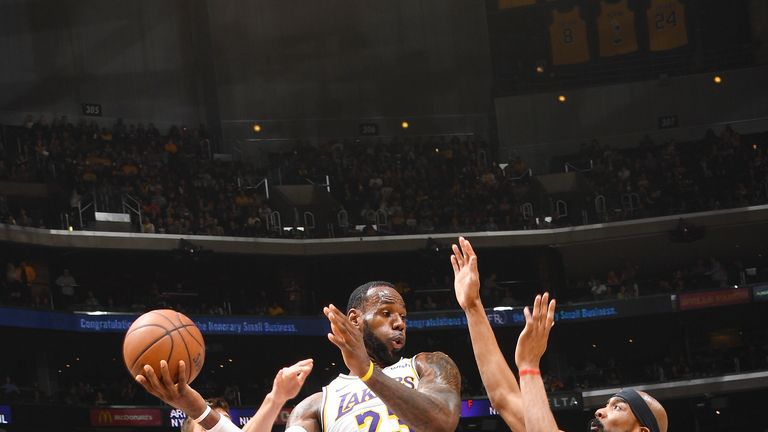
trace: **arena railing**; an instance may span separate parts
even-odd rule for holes
[[[176,249],[180,238],[193,242],[210,252],[237,253],[256,255],[314,256],[332,253],[338,254],[377,253],[385,243],[388,251],[420,251],[429,239],[442,243],[455,242],[459,235],[472,236],[478,247],[531,247],[556,245],[560,248],[579,244],[644,237],[656,239],[659,248],[665,247],[669,232],[677,228],[680,219],[704,228],[708,227],[719,230],[751,226],[755,236],[762,229],[768,229],[768,205],[759,205],[739,208],[673,215],[559,228],[546,228],[505,231],[416,234],[410,235],[340,237],[319,239],[300,239],[257,237],[235,237],[200,235],[156,234],[84,231],[69,231],[65,229],[43,229],[0,224],[0,242],[52,247],[92,249],[98,248],[126,250],[168,251]],[[274,210],[267,222],[271,230],[282,230],[281,214]]]

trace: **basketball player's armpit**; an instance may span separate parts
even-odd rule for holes
[[[320,407],[322,403],[322,393],[316,393],[313,395],[308,397],[298,404],[292,411],[287,422],[287,427],[294,426],[299,426],[303,428],[308,432],[321,432],[320,419]]]
[[[434,385],[441,386],[446,386],[453,390],[458,394],[460,393],[461,379],[460,373],[455,363],[445,354],[441,352],[433,352],[431,353],[422,353],[416,357],[416,362],[417,370],[420,375],[420,387],[430,387]]]

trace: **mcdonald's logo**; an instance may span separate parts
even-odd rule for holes
[[[112,408],[93,408],[90,412],[91,426],[120,426],[149,427],[162,426],[162,412],[158,409],[134,409]]]
[[[97,418],[97,424],[112,424],[114,420],[113,421],[113,416],[111,412],[107,410],[99,410]]]

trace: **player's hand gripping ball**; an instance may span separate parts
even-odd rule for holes
[[[167,360],[170,375],[174,382],[178,382],[178,368],[179,360],[183,360],[186,365],[187,382],[191,383],[200,372],[204,363],[205,351],[204,341],[201,333],[193,321],[181,313],[167,309],[149,311],[137,318],[126,333],[123,345],[123,357],[126,366],[133,377],[144,374],[143,369],[144,365],[150,365],[159,377],[160,371],[160,360]]]

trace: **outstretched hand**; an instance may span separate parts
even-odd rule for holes
[[[137,375],[135,379],[146,391],[162,400],[169,405],[189,413],[197,408],[202,404],[204,406],[205,402],[201,395],[195,390],[188,385],[185,362],[180,360],[178,368],[178,383],[174,384],[173,380],[171,379],[168,365],[165,360],[161,360],[160,365],[160,373],[159,378],[151,366],[147,365],[144,366],[144,375]]]
[[[456,298],[461,308],[465,311],[473,307],[482,306],[480,298],[480,281],[477,261],[477,257],[469,241],[462,237],[459,237],[459,245],[453,244],[452,249],[451,262],[455,277],[454,284]]]
[[[370,359],[364,344],[362,330],[356,326],[348,317],[332,304],[324,308],[323,312],[330,321],[331,331],[327,336],[330,341],[340,349],[345,363],[353,375],[360,376],[364,376],[368,371]]]
[[[300,390],[311,371],[313,367],[313,359],[305,359],[291,366],[279,370],[275,377],[273,384],[272,393],[276,401],[282,404],[296,396]]]
[[[545,293],[542,295],[537,295],[534,302],[532,313],[526,305],[524,312],[526,323],[524,328],[519,337],[515,353],[515,361],[519,369],[531,368],[538,369],[540,360],[546,350],[549,333],[554,324],[554,316],[556,301],[553,299],[549,302],[549,294]]]

